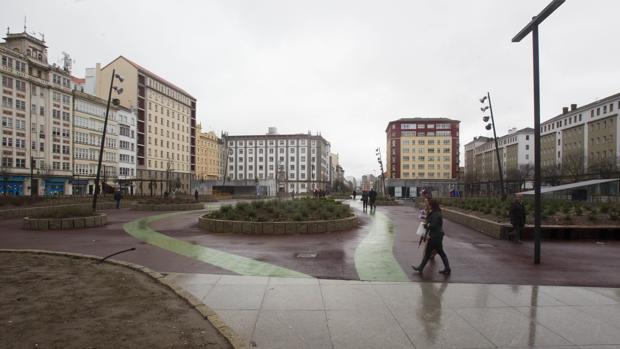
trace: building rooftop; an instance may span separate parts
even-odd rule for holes
[[[541,123],[541,125],[547,123],[554,122],[565,117],[570,114],[580,113],[596,105],[603,104],[615,99],[620,98],[620,93],[617,93],[610,96],[595,101],[579,107],[574,110],[570,110],[566,113],[563,113],[556,116]]]
[[[172,83],[158,75],[138,64],[128,59],[122,55],[120,56],[113,60],[105,66],[101,68],[102,70],[114,62],[119,59],[123,59],[129,63],[137,69],[154,78],[166,84],[189,97],[195,100],[197,99],[194,97],[185,90]]]
[[[412,118],[402,118],[395,120],[389,121],[387,126],[386,129],[386,133],[389,128],[391,124],[395,123],[404,122],[441,122],[456,123],[460,123],[460,120],[456,120],[452,119],[439,117],[440,118],[428,118],[418,117],[414,117]]]

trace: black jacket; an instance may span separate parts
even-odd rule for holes
[[[510,220],[512,225],[515,226],[524,226],[526,221],[526,211],[524,206],[522,202],[514,201],[510,209]]]
[[[431,239],[442,238],[444,234],[443,227],[443,217],[441,211],[431,211],[426,218],[426,227],[429,232],[429,236]]]

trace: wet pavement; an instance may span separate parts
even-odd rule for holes
[[[415,274],[409,266],[420,263],[423,247],[418,248],[418,237],[413,233],[419,224],[414,207],[405,206],[379,207],[375,213],[362,213],[360,203],[348,200],[360,218],[360,227],[352,231],[326,234],[258,236],[234,234],[210,234],[197,229],[197,218],[206,211],[168,213],[131,211],[126,209],[106,211],[110,223],[104,227],[72,231],[25,231],[21,229],[21,219],[3,220],[0,229],[0,248],[42,249],[90,254],[102,257],[130,247],[137,247],[136,251],[118,255],[113,258],[143,265],[162,272],[310,277],[325,279],[392,281],[419,281],[546,285],[605,286],[620,287],[620,274],[616,271],[620,254],[620,241],[544,241],[542,247],[542,264],[536,267],[532,262],[533,244],[529,242],[519,245],[506,241],[496,240],[467,228],[446,220],[444,245],[451,262],[453,273],[447,278],[437,273],[443,266],[439,258],[428,265],[423,275]],[[207,204],[211,210],[220,204]]]
[[[331,280],[191,274],[168,274],[167,278],[189,291],[216,311],[226,323],[245,339],[250,347],[275,349],[280,348],[553,348],[576,348],[603,349],[620,348],[620,289],[575,287],[466,284],[456,283],[404,282],[374,282]]]

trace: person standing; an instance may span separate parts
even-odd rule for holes
[[[513,229],[512,233],[510,234],[512,238],[515,243],[521,243],[521,236],[526,220],[526,210],[522,201],[522,195],[517,194],[514,201],[511,206],[510,211],[510,218]]]
[[[357,193],[354,189],[352,195],[353,195],[353,199],[356,200],[356,197]]]
[[[368,204],[368,198],[369,200],[368,194],[365,190],[364,192],[363,190],[361,200],[363,203],[363,211],[365,212],[367,210]]]
[[[119,209],[120,207],[120,202],[122,198],[122,195],[120,189],[117,189],[114,194],[114,199],[116,202],[116,209]]]
[[[374,189],[372,187],[368,195],[369,197],[369,202],[371,211],[376,210],[376,203],[377,193]]]
[[[425,249],[423,259],[419,266],[411,266],[415,271],[422,273],[425,266],[431,258],[433,251],[435,251],[441,258],[444,265],[444,269],[438,272],[447,275],[451,273],[451,270],[447,256],[443,248],[443,239],[444,235],[443,226],[443,218],[438,200],[429,199],[430,213],[427,214],[425,226],[428,232],[428,239]]]
[[[198,198],[199,194],[197,188],[194,193],[195,200],[198,201]]]

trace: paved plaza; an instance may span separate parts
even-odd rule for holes
[[[171,273],[167,277],[193,294],[215,310],[251,347],[264,348],[546,348],[589,348],[608,349],[620,347],[620,289],[575,287],[500,285],[416,282],[372,282],[317,279]]]
[[[21,229],[21,219],[4,220],[0,232],[0,249],[38,249],[104,256],[131,247],[136,247],[135,251],[117,255],[115,259],[136,263],[161,272],[210,306],[253,347],[265,348],[620,348],[620,274],[616,271],[620,245],[617,241],[543,241],[542,265],[534,266],[532,262],[533,243],[527,241],[520,245],[493,239],[450,221],[445,222],[446,237],[444,243],[452,265],[453,274],[445,277],[437,272],[443,267],[440,261],[430,263],[423,275],[412,272],[410,265],[418,263],[423,254],[414,231],[419,222],[412,206],[380,207],[373,213],[362,212],[359,202],[348,200],[360,219],[360,228],[351,231],[325,234],[262,236],[231,234],[209,234],[197,228],[197,217],[223,203],[206,204],[205,210],[185,212],[141,212],[124,209],[107,211],[109,224],[103,227],[74,231],[26,231]]]

